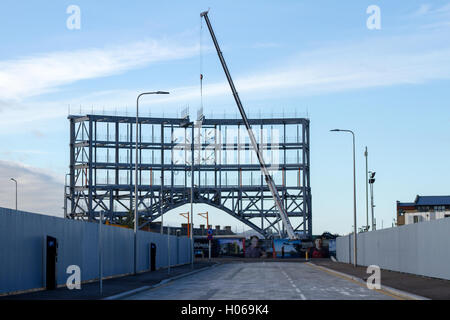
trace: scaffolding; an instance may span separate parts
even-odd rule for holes
[[[138,201],[139,229],[157,219],[167,212],[190,202],[192,189],[194,203],[208,204],[229,214],[268,238],[278,235],[284,238],[285,234],[271,194],[263,178],[257,158],[251,144],[242,119],[211,119],[203,117],[193,122],[186,116],[181,118],[138,117]],[[102,211],[111,224],[117,224],[131,215],[135,207],[134,186],[135,154],[136,140],[135,133],[136,117],[131,117],[88,114],[90,115],[69,115],[70,127],[70,182],[65,188],[65,216],[72,219],[97,220]],[[311,237],[312,227],[310,178],[309,118],[291,118],[249,119],[255,136],[295,231],[302,239]]]

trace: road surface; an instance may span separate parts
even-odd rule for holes
[[[254,262],[250,263],[225,263],[186,277],[168,283],[147,291],[126,298],[133,300],[178,300],[182,299],[191,300],[243,300],[247,299],[290,300],[314,300],[318,299],[333,300],[380,300],[393,299],[392,296],[372,290],[360,284],[326,272],[304,263],[294,262]]]

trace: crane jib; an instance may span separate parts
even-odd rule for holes
[[[258,145],[255,138],[244,109],[230,74],[221,50],[218,43],[208,17],[208,11],[204,11],[199,16],[204,18],[217,52],[229,84],[243,121],[248,133],[252,145],[257,155],[261,170],[265,178],[265,180],[270,190],[281,219],[290,239],[298,239],[288,218],[287,213],[283,205],[272,177],[269,173]]]

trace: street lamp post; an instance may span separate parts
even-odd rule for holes
[[[168,224],[167,228],[167,232],[168,246],[168,274],[170,274],[171,270],[171,263],[170,256],[171,258],[170,247],[170,227]]]
[[[353,264],[355,268],[357,265],[357,228],[356,207],[356,176],[355,145],[355,135],[353,131],[349,130],[337,129],[333,129],[332,132],[347,132],[352,134],[353,142],[353,170],[354,200],[354,226],[353,230],[354,234],[354,251],[353,256],[354,260]]]
[[[162,236],[163,232],[163,227],[164,223],[163,218],[163,181],[164,178],[163,171],[161,168],[160,182],[161,180],[160,187],[159,197],[160,207],[160,212],[161,220],[160,233]],[[163,159],[162,160],[163,162]]]
[[[375,204],[374,206],[373,189],[373,185],[375,181],[375,176],[376,172],[369,171],[370,177],[369,182],[370,186],[371,200],[371,214],[372,226],[372,230],[376,230],[376,225],[374,215],[374,210]]]
[[[169,94],[169,92],[161,91],[157,91],[153,92],[146,92],[142,93],[137,96],[136,105],[136,129],[135,160],[135,189],[134,198],[135,202],[134,209],[134,274],[138,273],[137,272],[137,240],[138,218],[138,139],[139,129],[138,125],[139,107],[139,101],[140,97],[144,95],[157,94]]]
[[[366,145],[364,155],[365,156],[366,168],[365,177],[366,175],[366,231],[370,230],[369,229],[369,215],[368,194],[368,150]]]
[[[193,210],[194,196],[194,181],[195,183],[194,174],[195,149],[196,145],[195,138],[195,129],[196,127],[195,122],[189,122],[188,125],[191,126],[191,170],[190,168],[191,176],[190,199],[190,219],[191,223],[187,225],[189,229],[189,234],[188,238],[190,239],[191,255],[191,270],[194,266],[194,240],[193,235],[194,231],[193,226],[194,208]]]
[[[189,211],[185,213],[181,213],[178,215],[185,217],[183,218],[187,218],[187,237],[190,238],[190,215]]]
[[[15,182],[15,206],[16,214],[18,209],[17,202],[17,180],[13,178],[10,179],[10,180]]]
[[[194,184],[195,180],[194,175],[195,150],[196,145],[195,136],[195,129],[196,127],[194,122],[192,122],[192,139],[191,137],[192,143],[191,165],[191,192],[190,205],[191,223],[189,227],[190,228],[190,232],[191,254],[191,269],[193,269],[194,265],[194,260],[195,256],[194,249],[194,240],[193,233],[194,231],[193,226],[194,208],[193,210],[194,196]],[[200,132],[198,136],[200,140]],[[199,159],[200,157],[200,152],[199,154]],[[199,180],[199,185],[200,183],[200,178]]]
[[[100,295],[103,295],[103,267],[102,240],[102,227],[103,221],[104,211],[102,210],[99,215],[99,219],[98,238],[98,245],[99,265],[99,281]]]

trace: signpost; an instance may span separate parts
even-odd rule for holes
[[[208,251],[208,259],[211,260],[211,241],[213,238],[213,231],[210,227],[207,232],[208,246],[209,244]]]
[[[207,232],[207,236],[208,240],[212,240],[213,236],[213,231],[210,227]]]
[[[183,217],[187,218],[187,237],[190,238],[190,224],[189,211],[186,213],[180,213],[179,215],[183,216]]]

